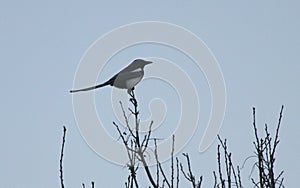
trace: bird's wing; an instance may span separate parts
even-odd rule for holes
[[[120,72],[116,77],[114,81],[113,85],[119,88],[124,88],[128,89],[128,82],[133,81],[131,80],[136,80],[132,82],[137,82],[133,85],[135,85],[142,79],[143,75],[143,71],[138,71],[136,72]]]
[[[114,76],[114,80],[124,80],[124,81],[137,78],[141,77],[142,79],[143,75],[143,71],[137,71],[135,72],[122,72]]]

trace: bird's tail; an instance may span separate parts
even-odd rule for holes
[[[70,93],[73,93],[83,91],[87,91],[99,88],[107,85],[111,85],[111,83],[107,82],[94,86],[86,88],[74,90],[70,90]]]

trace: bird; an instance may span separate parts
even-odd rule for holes
[[[121,71],[105,82],[101,84],[94,86],[81,89],[71,90],[70,89],[70,93],[74,93],[84,91],[94,90],[95,89],[110,85],[111,86],[122,89],[127,89],[127,93],[129,94],[133,91],[135,86],[141,81],[144,75],[144,67],[149,64],[153,63],[153,62],[141,59],[135,59],[133,62],[126,67],[121,70]]]

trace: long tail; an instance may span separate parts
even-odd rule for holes
[[[75,90],[70,90],[70,93],[73,93],[83,91],[87,91],[99,88],[107,85],[111,85],[111,83],[110,82],[107,82],[94,86],[86,88]]]

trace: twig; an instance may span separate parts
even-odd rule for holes
[[[253,108],[253,124],[256,141],[254,143],[256,151],[256,155],[258,159],[258,160],[254,165],[254,167],[257,167],[259,174],[259,181],[255,182],[253,178],[252,179],[253,184],[257,187],[265,188],[266,187],[275,188],[276,184],[279,184],[279,187],[283,186],[284,187],[282,183],[284,179],[280,177],[284,174],[282,170],[277,178],[275,178],[274,168],[275,164],[275,152],[277,147],[279,143],[279,131],[281,123],[283,110],[284,106],[282,105],[280,112],[279,118],[275,134],[275,138],[272,145],[272,138],[270,133],[268,130],[268,126],[269,125],[265,124],[265,137],[263,138],[259,138],[257,129],[255,121],[255,108]],[[279,178],[280,178],[282,179],[280,181]]]
[[[155,151],[156,165],[156,185],[159,186],[159,163],[156,161],[158,161],[157,157],[158,159],[157,154],[158,156],[157,151],[156,149]]]
[[[183,156],[185,156],[187,161],[188,171],[188,173],[185,172],[183,167],[182,163],[180,163],[181,171],[184,176],[188,181],[192,183],[193,188],[200,188],[202,181],[202,177],[201,175],[198,182],[196,182],[195,177],[193,174],[191,167],[190,158],[189,160],[189,155],[187,153],[183,153]]]
[[[142,142],[142,145],[140,146],[144,147],[144,150],[143,148],[142,153],[144,153],[148,147],[148,145],[150,138],[152,130],[153,121],[151,121],[150,124],[148,132],[147,136],[146,134]]]
[[[167,184],[169,188],[171,187],[170,183],[169,183],[167,178],[161,165],[161,164],[158,159],[157,145],[157,141],[158,140],[154,139],[155,151],[155,157],[157,165],[159,170],[163,176],[164,180],[163,178],[163,188],[165,183]]]
[[[217,135],[218,139],[221,144],[221,145],[224,150],[225,157],[225,161],[227,177],[228,187],[230,188],[231,186],[231,171],[232,171],[234,178],[235,184],[238,188],[239,183],[241,180],[239,174],[237,175],[234,167],[232,163],[231,154],[227,149],[227,142],[226,138],[224,142],[223,142],[219,135]]]
[[[135,136],[132,131],[129,125],[129,122],[124,109],[123,105],[121,101],[119,101],[123,114],[123,118],[124,116],[126,126],[130,133],[130,135],[134,137],[135,139]]]
[[[174,149],[175,139],[175,135],[172,135],[172,144],[171,159],[171,187],[173,188],[174,186]]]
[[[137,188],[138,186],[138,185],[136,177],[135,163],[136,151],[136,150],[131,148],[133,148],[133,141],[130,142],[131,144],[130,148],[128,145],[128,141],[125,138],[121,132],[121,131],[118,125],[114,122],[113,121],[113,126],[114,124],[122,140],[127,152],[127,157],[128,155],[129,161],[128,168],[130,172],[130,176],[131,180],[129,179],[128,178],[128,182],[127,186],[125,183],[125,186],[132,187],[134,182]]]
[[[258,136],[258,133],[256,125],[255,113],[255,109],[253,106],[253,123],[254,131],[256,140],[256,144],[254,141],[254,144],[256,149],[258,160],[259,177],[260,177],[259,183],[261,188],[265,187],[264,186],[263,171],[263,160],[262,147],[262,143],[263,143],[262,138],[260,142],[259,140],[260,140]],[[252,181],[254,182],[253,178]]]
[[[225,184],[224,181],[226,180],[223,180],[221,166],[221,162],[220,149],[220,145],[218,145],[217,150],[217,154],[218,166],[219,174],[220,182],[222,186],[222,188],[225,188]]]
[[[277,146],[279,142],[279,131],[281,123],[283,110],[284,108],[283,104],[280,111],[280,113],[278,123],[275,135],[275,139],[273,145],[274,146],[272,152],[271,156],[274,156],[275,155],[275,151]]]
[[[129,126],[129,122],[124,109],[122,103],[120,102],[121,107],[127,128],[130,133],[127,139],[125,139],[125,138],[121,132],[117,124],[114,121],[113,123],[116,127],[119,134],[126,148],[128,157],[129,157],[129,163],[128,167],[131,174],[131,188],[133,181],[135,184],[137,188],[139,186],[138,185],[136,177],[136,172],[138,168],[137,166],[135,169],[136,161],[136,160],[140,161],[142,164],[145,170],[147,176],[150,182],[154,188],[157,188],[158,186],[155,181],[154,181],[151,173],[145,158],[144,153],[147,149],[151,134],[151,130],[153,122],[150,123],[149,130],[142,141],[142,143],[140,139],[139,128],[140,121],[138,116],[139,114],[137,101],[135,97],[134,91],[133,88],[129,94],[130,96],[129,102],[130,101],[133,106],[133,110],[130,108],[128,108],[130,112],[134,115],[135,121],[135,131]],[[131,145],[131,146],[128,145],[128,141],[130,141]],[[126,186],[129,186],[129,180],[128,183]]]
[[[179,186],[179,179],[180,175],[179,170],[179,161],[177,156],[176,158],[176,167],[177,173],[176,184],[176,188],[180,187]]]
[[[64,125],[63,127],[63,137],[61,149],[60,162],[60,178],[61,188],[64,188],[63,171],[63,157],[64,153],[63,155],[65,142],[66,131],[66,127]]]
[[[215,171],[213,171],[214,179],[214,188],[217,188],[217,177]]]
[[[237,166],[238,174],[238,186],[236,186],[241,188],[242,186],[241,181],[240,170],[239,166]]]

